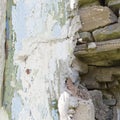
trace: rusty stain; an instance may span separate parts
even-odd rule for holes
[[[26,73],[29,74],[31,73],[31,69],[26,69]]]

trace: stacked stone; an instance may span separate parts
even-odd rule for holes
[[[120,118],[120,85],[120,52],[120,0],[79,0],[78,2],[78,6],[74,9],[75,13],[72,20],[72,26],[70,30],[70,34],[75,34],[76,35],[75,39],[77,40],[77,44],[75,49],[74,51],[74,55],[81,61],[88,65],[88,71],[86,70],[88,73],[86,74],[82,68],[83,71],[79,71],[81,75],[81,84],[85,85],[88,89],[89,90],[93,100],[95,106],[96,114],[96,119],[99,120],[119,120]],[[75,18],[77,18],[77,23],[75,19]]]
[[[78,41],[77,45],[85,43],[87,45],[82,45],[81,47],[77,46],[75,50],[74,54],[82,60],[86,62],[90,65],[105,66],[111,66],[114,64],[118,64],[120,57],[120,56],[116,56],[118,55],[118,49],[120,46],[120,27],[119,16],[120,12],[119,8],[120,6],[120,2],[117,0],[107,0],[106,2],[102,1],[101,3],[98,1],[92,0],[91,2],[86,0],[86,3],[85,1],[83,2],[79,0],[80,7],[78,10],[77,14],[79,15],[81,23],[81,27],[79,27],[79,31],[77,28],[77,31],[82,39],[78,39]],[[80,52],[79,48],[81,48],[82,46],[82,51]],[[95,49],[93,48],[97,48],[93,51],[95,52],[91,51],[91,49]],[[113,40],[113,43],[110,43],[110,40]],[[102,45],[100,44],[104,45],[104,48],[100,46]],[[109,62],[106,61],[106,59],[109,59]],[[95,44],[91,44],[92,41]],[[117,43],[116,41],[117,38]]]

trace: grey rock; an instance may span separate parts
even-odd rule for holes
[[[77,45],[74,51],[74,55],[82,61],[83,61],[89,65],[103,66],[107,66],[120,65],[120,49],[119,51],[120,47],[120,39],[116,39],[112,40],[99,42],[95,42],[96,46],[96,49],[94,49],[91,51],[89,51],[86,47],[86,45],[82,44],[84,45]]]
[[[117,21],[117,17],[115,15],[108,7],[96,6],[89,6],[91,7],[86,7],[82,8],[79,10],[80,18],[82,23],[82,27],[81,31],[91,31],[97,28],[106,26],[107,25],[108,25]]]
[[[90,5],[88,6],[93,5],[100,5],[99,0],[78,0],[78,3],[79,7],[86,6],[87,6]]]
[[[95,107],[95,116],[97,120],[108,120],[109,116],[109,111],[110,113],[108,106],[106,106],[103,102],[102,96],[102,92],[97,90],[94,90],[89,92],[92,97],[93,103]]]
[[[120,6],[120,0],[106,0],[106,4],[115,12],[119,10]]]
[[[84,32],[80,33],[80,38],[82,38],[83,43],[86,43],[94,41],[93,40],[92,36],[90,32]]]
[[[75,58],[76,59],[73,59],[71,66],[73,68],[79,72],[80,74],[84,74],[88,72],[88,65],[83,62],[82,63],[79,59]]]
[[[120,7],[119,9],[119,18],[120,16]]]
[[[97,41],[103,41],[115,39],[120,38],[120,23],[115,23],[117,24],[110,25],[103,28],[98,29],[94,31],[93,32],[93,36],[96,42]]]
[[[104,98],[103,103],[109,106],[115,106],[117,101],[115,100],[117,99],[105,99]]]
[[[119,11],[118,23],[120,23],[120,8]]]
[[[81,84],[85,85],[88,89],[101,89],[100,86],[100,84],[95,80],[96,74],[96,67],[89,67],[88,71],[90,71],[86,74],[81,76]],[[94,73],[94,74],[93,75],[93,73]]]
[[[88,73],[84,75],[81,76],[81,84],[85,85],[88,89],[94,89],[107,90],[111,89],[112,91],[112,88],[115,88],[119,90],[117,87],[117,86],[119,86],[120,85],[118,81],[119,78],[113,76],[116,74],[120,76],[120,67],[115,67],[117,68],[111,67],[97,67],[89,66]],[[105,98],[108,99],[112,99],[114,98],[109,96],[111,95],[105,94],[104,94]]]
[[[113,120],[119,120],[120,118],[120,106],[117,106],[113,108],[114,116]]]

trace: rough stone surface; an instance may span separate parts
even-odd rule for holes
[[[96,49],[96,47],[97,47],[95,42],[91,42],[89,43],[88,44],[88,50]]]
[[[93,34],[95,41],[102,41],[115,39],[120,38],[120,23],[115,23],[117,24],[110,25],[103,28],[98,29],[94,31],[93,30]]]
[[[81,35],[80,36],[82,39],[83,43],[86,42],[92,42],[93,40],[92,36],[90,32],[83,32],[79,34]]]
[[[77,99],[76,99],[73,97],[67,92],[63,92],[60,97],[58,103],[58,108],[60,115],[60,120],[68,120],[69,116],[68,112],[70,108],[76,108],[78,106],[78,102]]]
[[[95,120],[95,110],[92,100],[91,99],[87,101],[83,100],[81,100],[79,101],[79,105],[76,110],[76,111],[77,115],[76,113],[74,118],[76,118],[73,120]]]
[[[89,7],[81,8],[79,12],[82,24],[82,29],[80,30],[85,31],[91,31],[97,28],[106,26],[107,25],[113,23],[117,21],[117,18],[114,14],[108,7],[96,6],[91,6],[93,7]]]
[[[120,47],[120,39],[117,39],[113,40],[99,42],[95,42],[96,46],[96,48],[92,50],[88,50],[86,47],[86,45],[80,45],[76,46],[74,53],[76,57],[77,57],[82,61],[83,61],[88,64],[91,65],[102,66],[106,66],[119,65],[120,63],[119,61],[120,57],[119,51]]]
[[[8,36],[7,46],[8,54],[6,58],[5,80],[4,84],[5,88],[4,94],[3,105],[6,109],[0,108],[0,120],[8,120],[8,117],[13,120],[59,120],[59,114],[61,120],[113,120],[120,120],[120,110],[118,106],[120,105],[120,67],[109,68],[103,66],[106,66],[120,65],[120,42],[119,36],[115,37],[110,33],[116,32],[115,27],[111,28],[109,24],[113,24],[117,22],[116,11],[115,14],[107,7],[99,6],[99,1],[104,5],[104,0],[34,0],[8,0],[6,22],[6,32]],[[105,25],[111,29],[108,35],[106,40],[109,38],[115,40],[105,41],[99,42],[94,41],[91,32],[96,29],[103,28]],[[75,48],[75,54],[79,59],[74,59],[73,51],[77,40],[84,42]],[[104,104],[101,91],[91,91],[91,97],[84,85],[90,90],[97,89],[101,90],[103,92]],[[113,114],[113,106],[117,107],[115,112],[116,116],[115,118]],[[88,67],[88,65],[102,66],[103,67]],[[72,9],[72,13],[68,16],[68,11],[71,12]],[[69,75],[72,80],[67,79]],[[110,8],[112,8],[118,9],[116,6]],[[79,85],[81,81],[83,85]],[[79,37],[76,35],[80,33]],[[95,116],[95,110],[96,112],[96,119]],[[108,0],[108,3],[112,0]],[[116,2],[115,4],[120,4]],[[7,116],[6,110],[8,114]]]
[[[118,23],[120,23],[120,8],[119,11]]]
[[[115,112],[114,119],[112,120],[119,120],[120,118],[120,106],[118,106],[114,108],[114,114]]]
[[[81,0],[70,0],[70,8],[73,10],[78,9],[80,7],[91,6],[96,5],[100,5],[100,4],[99,0],[83,0],[85,1]]]
[[[103,103],[109,106],[115,106],[117,101],[115,100],[117,99],[111,99],[109,100],[105,99],[104,98]]]
[[[109,110],[107,106],[103,103],[102,94],[102,92],[97,90],[93,90],[95,91],[90,91],[90,95],[92,96],[93,103],[95,107],[95,116],[97,120],[107,120],[111,118],[111,116],[109,116]]]
[[[96,70],[95,67],[89,67],[89,68],[88,72],[89,70],[88,74],[82,75],[81,78],[81,83],[85,85],[88,89],[100,89],[100,87],[99,83],[95,80],[96,74],[92,74],[95,73]]]
[[[81,83],[82,83],[86,85],[88,89],[108,89],[116,86],[120,84],[118,84],[119,79],[120,78],[116,76],[120,76],[120,68],[118,67],[115,68],[113,67],[108,68],[104,67],[91,67],[93,66],[89,67],[88,71],[89,71],[86,75],[82,75],[81,78]]]
[[[80,74],[84,74],[88,72],[88,65],[83,62],[82,63],[79,59],[75,58],[76,59],[73,59],[71,67],[72,67],[80,73]]]
[[[60,97],[58,102],[58,106],[60,114],[60,120],[96,120],[94,119],[95,117],[94,106],[91,100],[92,99],[88,100],[82,100],[82,99],[78,101],[78,98],[72,96],[68,93],[67,92],[63,92]]]
[[[78,6],[80,7],[85,6],[88,5],[86,6],[93,4],[95,5],[99,5],[99,0],[78,0]]]
[[[115,11],[115,12],[119,10],[120,6],[120,1],[118,0],[106,0],[107,5],[114,11]]]
[[[10,4],[8,6],[11,6],[11,9],[8,7],[7,11],[8,13],[7,19],[9,23],[9,31],[7,31],[9,35],[9,41],[8,48],[10,51],[6,60],[6,74],[5,79],[6,79],[5,83],[4,100],[3,104],[7,110],[10,119],[17,120],[53,120],[59,119],[59,116],[57,107],[58,100],[60,95],[64,90],[64,85],[66,77],[70,74],[70,76],[72,71],[70,66],[72,61],[73,55],[73,49],[74,47],[72,38],[67,39],[69,26],[67,23],[67,10],[68,0],[61,1],[61,0],[54,1],[54,0],[50,1],[46,0],[14,0],[15,4],[16,5],[12,5],[12,0],[7,2]]]
[[[81,120],[79,119],[84,120],[93,120],[95,119],[95,115],[94,106],[91,99],[89,94],[87,90],[80,88],[79,88],[73,84],[71,79],[69,77],[66,81],[66,91],[63,92],[60,97],[58,102],[58,106],[60,115],[60,120]]]

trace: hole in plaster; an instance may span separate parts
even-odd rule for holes
[[[26,69],[26,74],[30,74],[31,73],[31,69]]]

